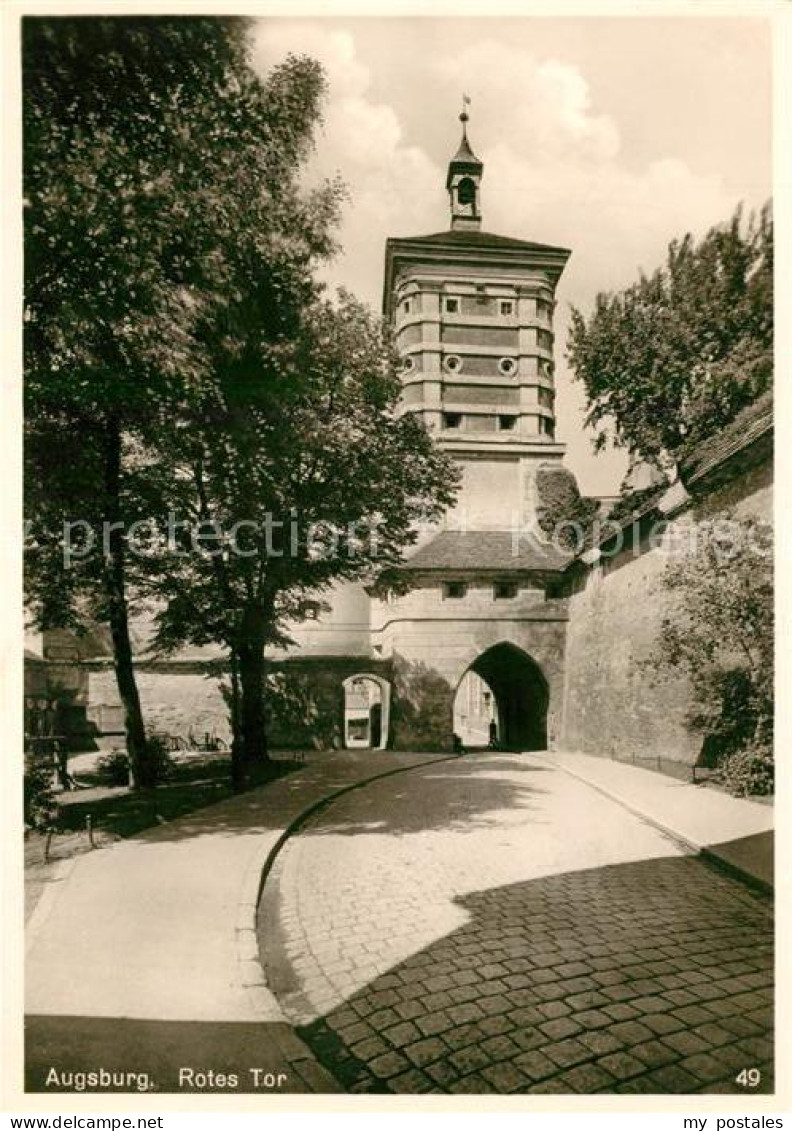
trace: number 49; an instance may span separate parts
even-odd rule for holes
[[[758,1086],[761,1081],[761,1071],[757,1068],[750,1068],[746,1069],[742,1069],[736,1077],[735,1082],[744,1087],[752,1088]]]

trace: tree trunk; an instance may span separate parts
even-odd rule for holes
[[[248,783],[251,767],[256,763],[260,764],[268,760],[268,753],[266,732],[264,647],[266,620],[263,608],[257,604],[246,609],[242,622],[236,654],[239,684],[239,708],[235,722],[235,731],[232,749],[232,777],[235,788],[242,788]]]
[[[231,688],[229,706],[229,714],[232,734],[231,749],[231,768],[232,784],[235,789],[242,788],[243,783],[241,769],[243,763],[241,723],[239,663],[236,646],[231,648],[230,661]]]
[[[133,665],[125,584],[125,553],[123,529],[118,525],[120,512],[121,436],[119,424],[112,418],[107,424],[105,452],[106,532],[106,556],[104,574],[104,584],[113,649],[115,675],[120,698],[124,709],[127,750],[130,762],[132,785],[136,788],[147,788],[155,785],[155,775],[146,740],[145,729]]]

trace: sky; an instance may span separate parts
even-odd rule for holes
[[[442,231],[450,226],[445,171],[459,141],[462,92],[470,97],[469,139],[485,168],[482,189],[483,229],[500,234],[567,247],[573,252],[556,294],[557,437],[568,446],[566,460],[586,495],[616,494],[626,466],[622,451],[593,455],[591,434],[584,429],[585,400],[564,359],[570,306],[589,312],[598,292],[621,288],[662,263],[669,241],[689,231],[697,235],[728,218],[740,201],[748,210],[761,206],[771,195],[771,76],[769,27],[765,20],[706,17],[338,18],[321,19],[261,18],[255,26],[254,61],[263,74],[289,52],[309,54],[324,64],[329,92],[309,175],[341,175],[350,192],[339,235],[343,250],[324,273],[329,284],[345,286],[376,308],[380,307],[385,238]]]

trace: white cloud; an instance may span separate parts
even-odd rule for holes
[[[527,52],[487,39],[452,57],[437,60],[433,67],[441,83],[452,89],[467,89],[474,97],[476,136],[503,138],[503,144],[517,151],[529,152],[537,165],[571,156],[575,160],[600,160],[616,157],[620,146],[619,129],[610,117],[591,113],[589,86],[577,68],[556,59],[536,59]]]
[[[610,116],[594,112],[588,82],[577,67],[554,58],[542,59],[509,45],[490,40],[478,43],[452,58],[438,60],[433,67],[440,81],[452,88],[473,87],[473,139],[485,161],[483,196],[486,227],[574,248],[574,271],[565,287],[575,304],[588,304],[596,290],[621,285],[635,277],[639,267],[652,268],[661,260],[669,240],[689,229],[700,230],[726,217],[737,202],[718,177],[699,175],[678,159],[662,158],[640,169],[632,168],[624,158],[618,125]],[[496,144],[484,146],[487,138],[497,138]]]
[[[344,253],[329,269],[327,276],[344,284],[376,306],[379,302],[384,244],[387,236],[442,228],[442,198],[438,192],[444,173],[421,148],[404,143],[402,124],[394,107],[374,100],[370,93],[371,73],[357,58],[353,36],[344,31],[328,31],[316,26],[278,21],[261,21],[257,27],[254,61],[263,72],[291,51],[311,55],[324,65],[330,92],[312,170],[316,175],[329,176],[340,173],[351,194],[341,234]]]

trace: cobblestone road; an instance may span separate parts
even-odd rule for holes
[[[651,1093],[741,1092],[736,1078],[742,1069],[760,1069],[759,1091],[772,1091],[772,942],[769,900],[685,854],[674,842],[584,784],[530,757],[485,755],[419,769],[351,793],[330,806],[285,847],[267,884],[261,911],[263,957],[270,982],[287,1014],[318,1056],[348,1091],[411,1092]]]

